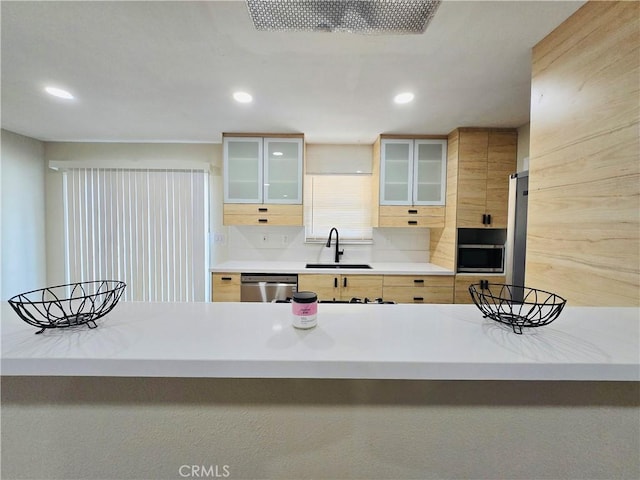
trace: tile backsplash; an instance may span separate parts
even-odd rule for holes
[[[305,243],[304,227],[228,226],[224,242],[218,242],[212,248],[220,250],[211,257],[220,262],[226,260],[297,261],[316,263],[333,262],[335,248],[332,240],[332,248],[328,248],[322,243]],[[429,262],[429,228],[373,228],[373,244],[341,244],[340,249],[345,251],[340,262],[347,263],[390,262]]]

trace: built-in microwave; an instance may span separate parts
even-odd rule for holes
[[[492,273],[504,273],[505,248],[504,245],[486,244],[458,244],[457,272]]]

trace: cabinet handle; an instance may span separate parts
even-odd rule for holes
[[[424,283],[424,279],[414,279],[414,281],[413,279],[414,283],[422,283],[422,284]]]
[[[487,224],[487,214],[483,214],[482,217],[482,224],[485,225]]]
[[[483,290],[488,289],[489,281],[487,280],[480,280],[480,288]]]
[[[416,301],[424,301],[424,298],[422,297],[413,297],[413,300]]]
[[[268,219],[264,218],[259,218],[258,221],[260,223],[267,223],[268,221]]]
[[[408,212],[408,214],[416,214],[419,212],[415,209],[409,209]]]
[[[487,225],[490,225],[491,223],[491,214],[488,214],[487,217]]]
[[[418,222],[414,220],[411,220],[407,222],[409,223],[407,224],[412,225],[418,225]]]
[[[264,207],[259,207],[258,210],[258,212],[267,212],[268,210],[268,208]]]
[[[347,287],[347,278],[346,276],[343,280],[343,287]]]
[[[231,281],[232,279],[232,277],[221,277],[221,280],[224,281]]]
[[[334,288],[337,288],[338,286],[338,282],[337,277],[334,277]]]

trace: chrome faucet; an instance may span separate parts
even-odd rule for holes
[[[339,263],[340,255],[343,255],[344,251],[340,251],[339,248],[339,237],[337,228],[333,227],[332,227],[330,231],[328,239],[326,245],[327,249],[331,247],[331,241],[333,232],[335,231],[336,236],[335,247],[335,254],[334,261],[335,263]]]

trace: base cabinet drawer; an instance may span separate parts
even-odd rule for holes
[[[383,296],[385,300],[394,301],[398,303],[436,303],[449,304],[453,303],[454,297],[454,276],[446,275],[420,276],[422,275],[385,275],[383,285]]]
[[[341,300],[349,300],[353,298],[359,298],[363,300],[367,298],[371,300],[382,297],[383,291],[383,277],[380,275],[341,275]]]
[[[317,294],[319,300],[324,300],[339,299],[340,297],[339,275],[307,274],[298,274],[298,291],[311,291]]]
[[[383,289],[383,278],[381,275],[325,274],[300,274],[298,277],[298,291],[314,291],[318,296],[319,300],[349,300],[355,297],[363,299],[367,298],[372,299],[382,297]]]
[[[482,281],[486,281],[489,283],[493,283],[504,284],[506,280],[506,277],[501,275],[457,275],[455,281],[455,295],[454,300],[456,304],[473,304],[469,291],[469,286],[472,284],[477,284]]]
[[[212,281],[211,283],[212,293],[211,297],[213,302],[239,302],[241,297],[240,290],[240,273],[218,273],[212,273]]]
[[[384,296],[385,300],[392,300],[398,303],[430,303],[449,304],[453,303],[453,287],[384,287]]]

